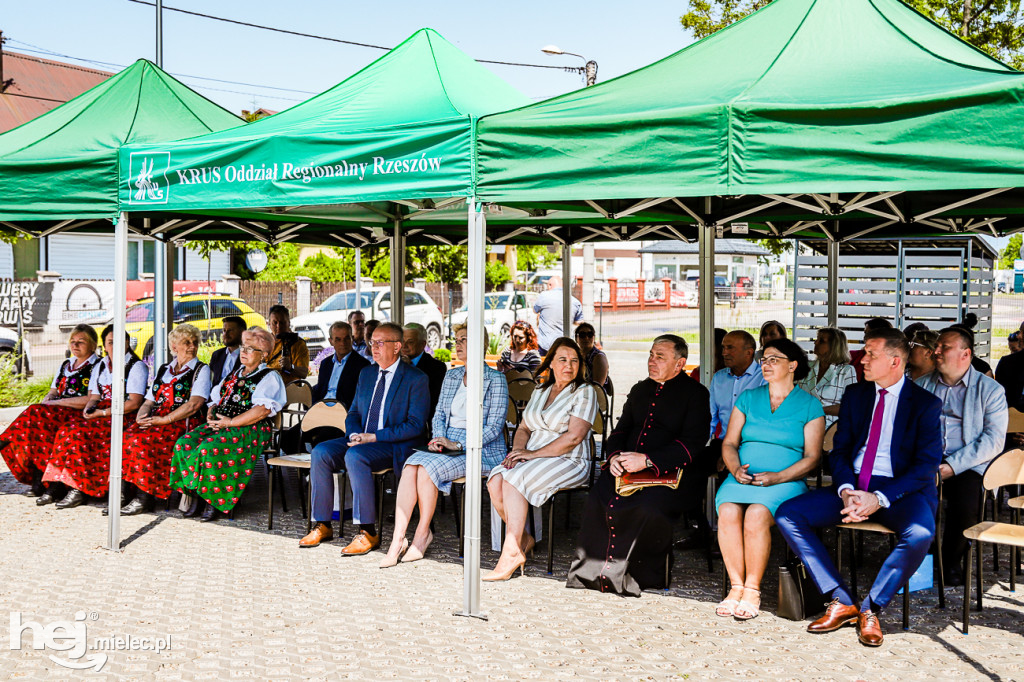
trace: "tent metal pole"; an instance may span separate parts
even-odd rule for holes
[[[113,341],[113,355],[111,359],[112,381],[112,395],[111,418],[108,536],[105,548],[112,551],[120,551],[120,510],[123,434],[123,422],[125,395],[125,365],[124,358],[126,351],[126,301],[128,250],[128,213],[121,213],[115,226],[115,261],[113,311],[114,336]]]
[[[484,329],[484,312],[483,308],[486,252],[486,219],[482,211],[482,205],[472,197],[468,204],[468,283],[467,302],[468,306],[467,389],[467,460],[463,528],[464,536],[464,610],[455,614],[485,619],[487,615],[480,611],[480,560],[481,536],[483,407]]]
[[[405,238],[402,232],[402,219],[395,219],[391,241],[391,306],[390,315],[391,321],[400,325],[404,325],[404,310],[405,266]]]
[[[838,326],[838,294],[839,288],[838,284],[839,254],[839,240],[829,238],[827,245],[827,325],[834,328]]]
[[[702,384],[709,387],[714,370],[715,355],[714,318],[715,291],[714,280],[714,263],[715,241],[717,226],[711,222],[700,225],[698,246],[699,254],[698,270],[699,276],[699,300],[700,322],[699,336],[700,342],[700,375]]]
[[[168,360],[167,335],[173,326],[173,288],[174,274],[171,267],[170,253],[171,249],[167,242],[163,240],[164,234],[159,234],[155,242],[153,326],[153,337],[154,369],[158,368]],[[136,348],[137,352],[141,357],[144,353],[145,348]],[[145,224],[149,222],[149,218],[144,220]]]
[[[571,246],[568,242],[562,245],[562,280],[563,286],[562,295],[563,329],[563,336],[573,339],[571,305],[572,282],[571,277]]]
[[[362,286],[361,279],[361,248],[357,247],[356,246],[354,255],[355,263],[354,262],[355,292],[355,301],[354,310],[360,310],[362,298],[361,297]],[[372,316],[372,309],[369,314]]]

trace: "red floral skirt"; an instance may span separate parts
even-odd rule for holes
[[[80,422],[70,423],[59,430],[54,441],[53,453],[43,475],[43,480],[63,483],[90,496],[101,496],[106,494],[109,488],[111,417],[97,417],[89,420],[82,418]],[[134,424],[135,413],[123,416],[125,429]],[[97,410],[108,409],[110,401],[100,401]]]
[[[133,484],[143,491],[160,499],[167,499],[172,491],[169,486],[170,470],[175,442],[192,427],[197,426],[200,420],[195,416],[165,425],[153,426],[144,429],[134,423],[126,429],[124,436],[123,480]]]
[[[31,484],[35,475],[45,470],[52,456],[56,436],[62,427],[73,424],[77,425],[85,422],[80,409],[67,407],[39,404],[28,406],[0,436],[0,442],[7,441],[7,444],[0,452],[10,471],[17,481],[26,484]]]

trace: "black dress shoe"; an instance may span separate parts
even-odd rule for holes
[[[63,509],[73,508],[79,506],[85,502],[87,498],[87,496],[79,490],[72,488],[63,499],[56,503],[56,508]]]
[[[51,493],[48,491],[42,494],[41,496],[36,499],[37,506],[42,506],[54,503],[55,499]]]
[[[139,514],[152,512],[154,506],[152,497],[148,496],[149,500],[143,500],[141,496],[145,493],[140,493],[140,497],[134,499],[121,509],[121,514],[125,516],[130,516]]]
[[[944,587],[960,587],[964,585],[963,572],[956,570],[951,570],[946,572],[944,579]]]
[[[183,518],[191,518],[197,516],[205,510],[206,504],[203,499],[194,497],[187,511],[183,512],[182,513]]]
[[[215,507],[211,505],[207,505],[206,509],[203,512],[199,520],[201,522],[208,522],[215,521],[219,515],[218,511]]]

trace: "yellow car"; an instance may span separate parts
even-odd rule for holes
[[[192,324],[200,330],[203,342],[219,342],[223,318],[230,316],[241,316],[249,327],[258,326],[268,328],[266,319],[240,298],[225,294],[189,293],[174,296],[174,310],[173,321],[175,325],[186,323]],[[144,358],[153,352],[153,298],[143,298],[126,310],[126,329],[130,337],[131,347]]]

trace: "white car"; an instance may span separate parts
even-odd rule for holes
[[[349,312],[358,308],[365,314],[366,319],[390,321],[391,293],[389,287],[374,287],[361,290],[361,299],[357,307],[354,290],[340,292],[332,296],[310,313],[292,318],[291,327],[306,343],[312,360],[321,350],[329,346],[329,329],[334,322],[347,321]],[[436,349],[442,345],[442,332],[444,325],[441,309],[423,289],[405,288],[405,323],[421,323],[427,330],[429,348]]]
[[[18,335],[16,331],[8,328],[0,327],[0,361],[3,361],[17,350],[18,340]],[[31,347],[26,338],[22,343],[22,353],[25,359],[25,366],[26,374],[32,375],[31,362]]]
[[[484,323],[488,333],[492,336],[508,335],[514,322],[521,319],[529,322],[535,326],[536,316],[532,308],[537,295],[531,292],[517,291],[513,292],[497,292],[485,294],[484,299]],[[467,322],[468,316],[468,304],[464,304],[460,309],[451,315],[451,327]]]

